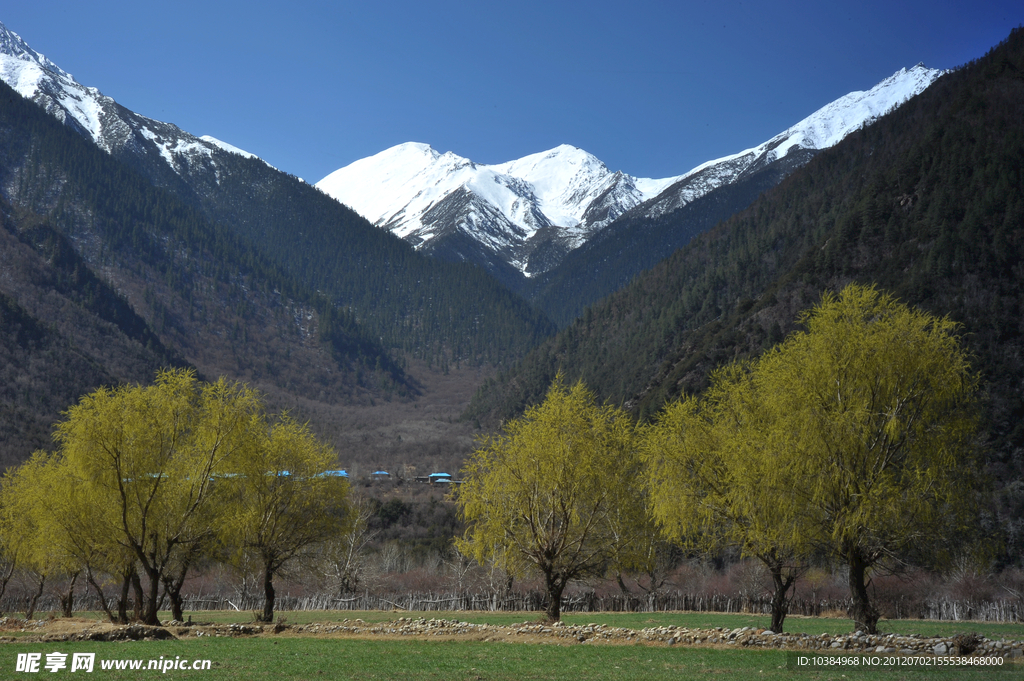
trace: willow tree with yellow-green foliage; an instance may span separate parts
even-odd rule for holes
[[[559,375],[547,392],[545,400],[506,425],[503,432],[487,440],[471,456],[463,472],[463,482],[455,491],[455,500],[468,528],[456,545],[461,552],[483,563],[496,559],[517,576],[533,573],[543,577],[548,597],[547,616],[551,621],[559,620],[561,596],[568,582],[615,569],[646,568],[647,548],[655,529],[649,516],[642,481],[634,423],[622,409],[598,405],[594,396],[581,382],[567,388]]]
[[[231,551],[233,564],[240,567],[254,562],[258,565],[264,591],[264,608],[258,619],[265,622],[273,621],[275,601],[274,577],[284,568],[318,545],[349,531],[348,485],[345,479],[326,474],[337,458],[333,449],[319,442],[306,426],[285,418],[276,423],[257,422],[252,434],[251,446],[230,460],[220,484],[221,514],[217,527],[223,542]]]
[[[62,573],[74,576],[84,572],[111,620],[126,622],[129,589],[135,590],[136,617],[149,624],[158,624],[157,610],[169,598],[173,619],[183,619],[181,588],[189,571],[199,560],[217,558],[228,548],[236,559],[243,554],[258,556],[265,579],[268,619],[273,616],[273,575],[315,543],[346,531],[346,482],[324,475],[334,461],[334,451],[318,442],[306,427],[286,418],[269,419],[259,394],[245,386],[222,379],[214,383],[200,382],[191,370],[159,371],[154,385],[102,388],[87,395],[68,410],[56,430],[57,452],[37,452],[29,462],[5,474],[0,492],[0,544],[6,559],[39,576],[39,591],[47,575]],[[121,581],[117,616],[110,611],[98,575],[110,575]],[[142,585],[140,569],[149,582]]]
[[[65,615],[70,616],[74,586],[78,576],[84,572],[87,581],[98,593],[103,608],[112,619],[126,623],[127,582],[119,602],[119,617],[112,615],[98,578],[99,574],[126,575],[133,571],[134,556],[116,541],[116,519],[113,506],[100,497],[60,455],[37,452],[29,461],[5,474],[0,491],[0,522],[4,535],[14,538],[12,558],[37,574],[41,580],[59,573],[71,576],[68,593],[61,596]]]
[[[700,398],[688,397],[667,406],[643,435],[643,453],[655,516],[670,539],[706,552],[717,552],[728,546],[737,546],[744,556],[754,556],[766,566],[773,582],[771,631],[781,632],[788,609],[789,595],[799,575],[806,569],[815,528],[809,524],[810,518],[796,505],[792,492],[794,483],[786,459],[791,446],[787,433],[775,425],[774,416],[755,385],[756,363],[731,365],[714,373],[708,391]]]
[[[879,615],[869,601],[867,587],[871,571],[884,560],[914,553],[924,555],[941,546],[945,538],[969,526],[980,483],[980,465],[975,444],[977,379],[953,321],[911,308],[872,287],[849,285],[837,295],[826,293],[820,304],[801,316],[805,331],[794,334],[758,361],[755,383],[773,412],[772,421],[791,444],[785,468],[792,477],[797,509],[815,518],[823,543],[848,569],[853,618],[858,629],[874,633]]]
[[[0,499],[0,523],[5,539],[5,547],[9,557],[35,584],[26,611],[26,618],[31,619],[46,582],[50,577],[77,572],[60,539],[54,536],[54,519],[47,507],[56,500],[52,497],[49,483],[52,479],[46,458],[37,455],[24,465],[5,474]]]
[[[774,577],[773,631],[785,615],[785,592],[810,553],[828,553],[847,567],[856,628],[874,634],[879,616],[868,600],[869,574],[883,563],[913,554],[935,558],[946,537],[969,530],[981,481],[975,443],[977,381],[952,321],[910,308],[871,287],[850,285],[837,295],[826,293],[821,303],[800,318],[806,327],[754,361],[718,370],[706,395],[669,405],[647,433],[645,451],[655,514],[671,537],[681,540],[697,537],[709,547],[731,542],[765,562]]]
[[[58,454],[90,490],[90,497],[97,507],[113,509],[112,534],[118,544],[129,552],[149,580],[144,592],[136,594],[145,602],[141,618],[146,624],[158,624],[157,611],[162,600],[161,585],[170,599],[174,618],[181,618],[180,589],[190,565],[213,538],[212,488],[215,474],[232,456],[240,456],[250,444],[249,432],[252,419],[262,413],[262,405],[254,390],[222,380],[212,384],[200,382],[190,370],[160,371],[154,385],[102,388],[81,398],[57,427]],[[94,513],[89,519],[100,526],[107,511]]]

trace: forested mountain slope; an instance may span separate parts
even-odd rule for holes
[[[224,226],[307,289],[320,292],[338,307],[350,311],[377,341],[402,354],[446,366],[449,362],[498,363],[517,357],[555,330],[551,322],[478,268],[464,263],[447,263],[417,253],[402,240],[382,230],[299,179],[279,171],[257,157],[211,137],[198,137],[173,125],[131,111],[95,88],[83,85],[0,23],[0,77],[25,97],[112,156],[206,215],[206,219]]]
[[[494,424],[538,400],[559,368],[571,379],[580,378],[611,402],[627,404],[641,418],[650,418],[668,399],[703,389],[710,371],[734,358],[755,355],[793,331],[797,314],[817,302],[823,290],[836,290],[851,281],[875,284],[910,304],[959,321],[983,382],[986,438],[992,475],[1003,483],[1003,513],[1013,527],[1015,546],[1024,544],[1024,481],[1024,289],[1024,32],[1019,29],[990,53],[947,76],[894,112],[826,151],[754,202],[750,208],[699,237],[622,290],[593,306],[577,321],[478,392],[467,415]]]
[[[369,332],[386,346],[439,365],[454,362],[504,362],[521,355],[555,330],[549,320],[478,267],[465,263],[447,263],[416,252],[408,243],[377,227],[317,189],[254,158],[227,153],[219,157],[216,173],[200,165],[182,166],[179,177],[185,183],[168,182],[166,186],[184,200],[192,202],[210,219],[221,223],[305,285],[328,296],[336,305],[351,311]],[[138,158],[126,151],[113,154],[136,165],[158,184],[167,165]]]
[[[151,380],[158,367],[191,364],[208,377],[223,375],[251,382],[268,392],[309,395],[326,402],[356,400],[386,393],[402,395],[414,390],[386,351],[359,327],[353,316],[302,284],[231,231],[210,222],[202,214],[128,168],[0,82],[0,352],[5,379],[0,395],[1,460],[11,463],[28,455],[33,448],[49,446],[50,425],[82,394],[102,384]]]
[[[818,152],[812,149],[798,149],[672,210],[659,214],[650,214],[648,204],[642,204],[621,216],[579,248],[568,253],[557,267],[531,281],[530,299],[560,326],[564,327],[577,318],[586,307],[624,287],[638,274],[652,267],[686,244],[693,238],[749,206],[760,193],[778,184],[792,171],[804,164]]]
[[[32,220],[17,221],[8,202],[0,201],[0,395],[0,467],[18,463],[34,449],[49,446],[51,426],[61,413],[83,393],[100,385],[123,381],[146,381],[158,367],[182,362],[165,349],[159,339],[114,290],[93,275],[69,245],[67,239],[43,223]]]

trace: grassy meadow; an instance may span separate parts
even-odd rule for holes
[[[19,653],[48,653],[96,652],[95,678],[126,679],[146,678],[156,674],[169,679],[284,681],[294,679],[399,679],[403,681],[463,679],[561,679],[582,680],[735,679],[955,679],[1022,678],[1024,667],[964,669],[896,669],[889,667],[812,670],[788,668],[786,652],[739,649],[669,647],[664,645],[578,645],[465,641],[441,641],[382,638],[367,639],[298,637],[286,633],[274,636],[230,638],[200,637],[166,641],[9,643],[0,648],[0,678],[26,678],[14,671]],[[667,625],[702,627],[767,626],[767,617],[704,613],[587,613],[566,615],[566,624],[602,623],[611,626],[638,628]],[[480,623],[507,624],[537,619],[538,613],[499,613],[315,612],[281,612],[288,625],[361,619],[367,623],[391,620],[400,616],[435,617]],[[991,638],[1024,638],[1024,624],[953,623],[904,620],[882,623],[881,631],[938,635],[974,631]],[[102,670],[100,660],[133,659],[161,659],[212,660],[211,670]],[[794,617],[787,619],[787,632],[849,633],[850,620]],[[194,621],[252,623],[249,613],[221,612],[192,613]],[[49,679],[79,674],[66,669],[53,673],[40,669]]]

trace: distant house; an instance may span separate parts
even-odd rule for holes
[[[319,475],[326,477],[341,477],[348,478],[349,476],[345,469],[338,470],[328,470]]]
[[[387,471],[380,470],[374,471],[371,475],[372,480],[389,480],[391,476]]]
[[[452,482],[452,476],[447,473],[434,473],[427,477],[430,484],[448,484]]]

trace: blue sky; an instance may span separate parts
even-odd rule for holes
[[[680,174],[701,163],[759,144],[847,91],[864,90],[903,67],[919,63],[949,69],[981,56],[1024,21],[1024,5],[1017,1],[754,2],[708,1],[483,2],[379,0],[375,2],[194,2],[144,3],[100,0],[74,3],[37,0],[11,3],[0,10],[0,21],[87,86],[92,86],[138,113],[173,123],[196,135],[209,134],[260,156],[277,167],[313,182],[350,162],[406,141],[424,142],[482,163],[501,163],[568,142],[595,154],[613,170],[655,179]]]

